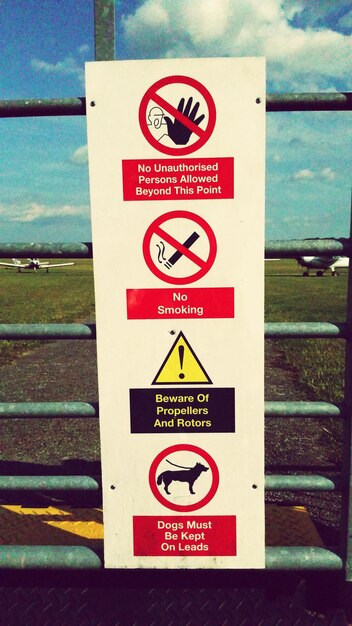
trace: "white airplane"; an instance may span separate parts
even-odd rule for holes
[[[302,276],[309,276],[309,270],[316,270],[316,276],[323,276],[324,272],[330,269],[333,277],[338,275],[336,268],[349,268],[349,258],[347,257],[336,256],[330,257],[322,257],[304,256],[302,257],[297,257],[297,261],[304,270]]]
[[[18,258],[12,258],[13,263],[0,262],[0,265],[11,268],[15,268],[20,274],[22,270],[31,270],[36,271],[40,269],[45,269],[48,274],[50,268],[67,266],[74,265],[74,262],[63,263],[57,264],[52,264],[48,261],[41,262],[38,258],[27,258],[28,263],[22,263]]]

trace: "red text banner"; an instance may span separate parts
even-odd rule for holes
[[[163,517],[151,516],[133,516],[134,556],[236,556],[236,516],[167,516]]]
[[[123,186],[123,196],[125,201],[146,200],[183,200],[228,199],[234,198],[234,157],[220,157],[219,158],[163,159],[156,160],[152,159],[122,160]]]
[[[127,307],[127,319],[166,319],[183,318],[187,319],[194,318],[234,318],[234,287],[220,287],[216,288],[190,288],[126,289]]]

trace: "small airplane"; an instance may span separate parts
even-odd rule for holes
[[[67,266],[74,265],[74,262],[63,263],[57,264],[52,264],[48,261],[41,262],[38,258],[27,258],[28,263],[22,263],[18,258],[12,258],[13,263],[0,262],[0,265],[11,268],[15,268],[20,274],[24,270],[31,270],[36,271],[40,269],[45,269],[48,274],[50,268]]]
[[[322,257],[304,256],[302,257],[297,257],[296,259],[299,265],[306,270],[301,274],[304,276],[309,276],[309,270],[316,270],[316,276],[322,276],[327,270],[331,270],[332,277],[338,275],[336,268],[349,268],[349,258],[347,257],[336,256],[328,257]]]

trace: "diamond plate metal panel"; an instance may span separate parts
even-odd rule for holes
[[[319,616],[306,610],[296,596],[272,600],[268,599],[265,590],[256,588],[227,589],[205,588],[200,589],[172,588],[141,588],[137,586],[125,588],[69,588],[19,587],[15,588],[1,587],[1,607],[0,626],[92,626],[174,626],[347,626],[347,622],[342,612],[338,612],[326,617]]]

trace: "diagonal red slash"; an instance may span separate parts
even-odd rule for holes
[[[147,229],[143,239],[143,255],[148,267],[157,278],[169,283],[181,285],[185,285],[200,279],[209,271],[215,261],[217,250],[217,244],[215,235],[209,224],[199,215],[188,211],[176,210],[160,215],[154,220]],[[174,256],[188,258],[196,267],[190,275],[184,276],[172,276],[159,268],[151,254],[151,242],[153,236],[159,236],[172,246],[175,250]],[[191,237],[182,243],[173,237],[168,231],[168,227],[164,230],[164,223],[174,219],[189,219],[192,225],[188,225],[193,230],[195,223],[203,229],[203,234],[208,238],[209,250],[208,255],[202,252],[202,258],[190,250],[187,243]]]
[[[203,137],[205,131],[195,124],[186,116],[161,97],[160,95],[155,92],[151,97],[154,101],[157,104],[180,122],[190,130],[194,133],[198,135],[199,137]]]
[[[139,108],[138,114],[140,127],[144,136],[153,148],[165,154],[183,156],[200,149],[210,138],[214,129],[216,120],[216,109],[214,101],[210,93],[203,84],[193,78],[181,75],[175,75],[162,78],[149,87],[142,98]],[[150,104],[155,105],[162,107],[169,115],[174,116],[175,120],[191,133],[194,133],[193,141],[188,145],[178,145],[172,146],[163,144],[163,139],[159,140],[153,134],[147,122]],[[194,91],[194,98],[197,99],[198,92],[205,102],[207,108],[208,116],[206,127],[201,128],[196,124],[197,120],[190,120],[183,112],[179,111],[163,98],[164,93],[162,89],[170,85],[174,85],[184,89],[184,85],[191,87]],[[186,111],[189,109],[186,104]],[[170,97],[165,94],[167,99]],[[190,115],[191,118],[196,116]]]
[[[161,228],[160,227],[156,227],[154,232],[177,250],[187,257],[197,265],[202,268],[205,266],[207,261],[202,259],[197,255],[193,253],[190,249],[186,247],[168,233]]]

